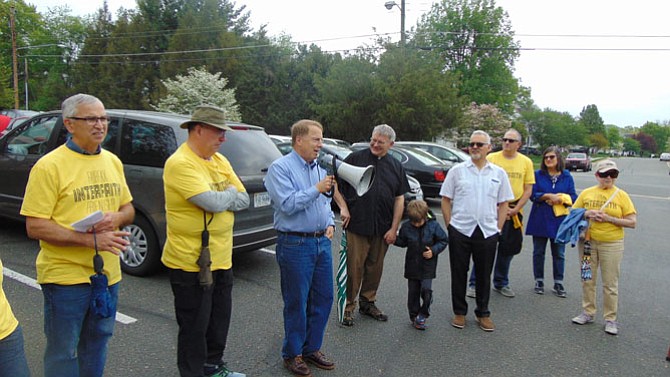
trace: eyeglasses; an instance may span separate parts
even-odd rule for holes
[[[96,125],[98,121],[102,124],[104,125],[108,123],[110,119],[110,118],[106,116],[100,117],[96,117],[90,116],[92,117],[67,117],[70,119],[78,120],[82,121],[86,121],[87,125],[92,126]]]
[[[474,147],[481,148],[486,145],[488,145],[488,143],[478,142],[470,142],[469,145],[470,148]]]
[[[610,171],[602,172],[603,173],[599,172],[596,173],[598,177],[603,178],[611,177],[612,178],[617,178],[619,173],[617,170],[608,170]]]
[[[548,155],[544,156],[544,159],[547,160],[552,160],[556,158],[556,156],[554,155]]]
[[[519,141],[515,139],[503,138],[502,139],[503,142],[512,143]]]

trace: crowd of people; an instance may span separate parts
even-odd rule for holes
[[[283,304],[284,339],[280,352],[285,368],[296,376],[312,376],[310,366],[331,371],[337,364],[321,350],[334,298],[332,242],[336,226],[330,200],[338,204],[347,244],[347,292],[342,324],[348,327],[356,325],[355,310],[382,323],[389,319],[377,302],[386,254],[390,245],[406,248],[404,274],[408,282],[407,307],[410,322],[418,331],[427,329],[439,254],[448,252],[451,281],[452,326],[461,330],[467,325],[468,296],[475,298],[475,323],[486,332],[496,331],[489,305],[491,289],[506,297],[514,297],[509,274],[512,257],[521,251],[523,236],[523,206],[530,200],[532,205],[525,232],[533,238],[534,293],[545,294],[544,265],[546,245],[550,245],[553,269],[553,294],[564,298],[565,245],[557,241],[558,228],[573,208],[588,226],[579,242],[580,255],[591,271],[582,281],[582,311],[571,321],[579,325],[593,323],[597,311],[596,288],[599,273],[602,279],[604,328],[608,334],[617,335],[618,282],[624,246],[624,228],[636,227],[636,210],[628,194],[614,185],[620,172],[615,162],[606,158],[594,169],[597,185],[583,190],[579,196],[559,149],[551,147],[543,151],[540,169],[533,171],[532,161],[518,151],[523,141],[520,133],[512,128],[504,134],[502,151],[491,153],[492,141],[487,131],[475,130],[469,139],[469,160],[452,167],[440,189],[443,229],[424,200],[411,201],[405,210],[404,195],[410,188],[402,164],[387,153],[397,138],[394,129],[384,123],[373,128],[369,148],[351,153],[343,162],[358,167],[374,166],[376,176],[368,190],[360,196],[354,184],[329,174],[316,160],[323,143],[324,128],[318,121],[302,119],[291,126],[292,152],[271,163],[264,183],[272,200],[277,238],[276,253]],[[121,272],[118,255],[128,246],[127,233],[119,230],[133,221],[134,211],[121,160],[101,147],[109,122],[103,103],[94,96],[79,93],[62,102],[63,122],[70,135],[66,143],[41,158],[31,171],[22,209],[29,237],[41,241],[36,268],[44,299],[44,330],[47,342],[44,358],[44,376],[103,376],[108,343],[113,333]],[[188,138],[166,162],[163,175],[166,203],[167,237],[161,262],[168,268],[178,327],[176,364],[181,377],[217,376],[245,377],[227,366],[224,356],[233,307],[232,232],[235,212],[249,207],[249,194],[226,158],[217,151],[229,130],[223,109],[201,104],[180,127],[188,130]],[[0,375],[29,376],[21,329],[0,286]],[[82,186],[113,187],[84,200],[73,194]],[[82,231],[70,225],[99,210],[102,218]],[[401,223],[404,212],[409,220]]]

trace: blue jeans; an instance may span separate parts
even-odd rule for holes
[[[509,271],[512,259],[513,259],[514,255],[503,256],[497,253],[495,263],[493,275],[493,286],[498,289],[502,288],[509,285]],[[469,287],[474,287],[476,277],[475,273],[475,269],[473,268],[470,276],[469,283]]]
[[[0,341],[0,376],[25,377],[30,376],[30,373],[27,362],[24,349],[24,340],[21,326],[19,325],[11,334]]]
[[[318,238],[289,235],[280,233],[277,240],[276,257],[280,270],[282,296],[284,303],[283,313],[285,334],[283,343],[282,358],[290,358],[300,355],[307,355],[321,349],[327,323],[333,303],[333,268],[331,244],[331,240],[324,236]]]
[[[103,376],[106,358],[108,341],[112,336],[115,323],[115,315],[105,318],[100,318],[90,312],[89,307],[92,291],[90,284],[81,284],[68,286],[53,284],[42,284],[42,290],[44,298],[44,329],[47,341],[44,359],[45,377],[84,377]],[[108,286],[115,314],[118,297],[118,284]]]
[[[534,277],[536,281],[544,281],[544,268],[546,245],[549,240],[552,255],[553,269],[553,275],[554,283],[563,283],[565,263],[565,245],[555,243],[553,239],[542,237],[533,236],[533,267]]]

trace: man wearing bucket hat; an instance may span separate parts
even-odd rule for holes
[[[590,223],[585,239],[579,242],[580,261],[583,257],[585,241],[590,243],[590,265],[592,273],[592,278],[582,282],[582,313],[572,319],[573,323],[580,325],[592,323],[597,310],[596,291],[598,270],[600,270],[603,289],[603,312],[605,323],[604,332],[613,335],[618,335],[617,313],[618,305],[618,283],[620,272],[620,266],[624,249],[624,228],[636,228],[636,210],[628,194],[614,185],[619,175],[619,170],[615,162],[609,159],[604,159],[597,164],[595,175],[598,184],[582,191],[572,207],[586,209],[584,216]]]
[[[209,105],[201,105],[196,107],[190,119],[181,124],[181,128],[188,129],[188,138],[166,162],[163,175],[166,205],[167,237],[162,257],[163,264],[168,268],[174,298],[175,312],[179,326],[177,354],[177,364],[181,377],[222,376],[245,376],[229,370],[223,360],[232,311],[232,232],[234,220],[233,212],[247,208],[249,204],[249,197],[242,183],[233,170],[229,161],[217,151],[225,139],[225,133],[232,129],[225,124],[225,114],[222,109]]]

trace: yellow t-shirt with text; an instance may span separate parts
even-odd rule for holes
[[[197,262],[201,248],[201,235],[205,225],[203,216],[204,210],[188,201],[192,197],[210,191],[225,191],[230,184],[234,185],[239,192],[246,192],[242,183],[233,170],[229,162],[223,155],[216,153],[208,160],[202,159],[192,151],[188,145],[184,142],[166,162],[163,176],[166,205],[167,238],[162,257],[163,264],[169,268],[192,272],[200,271]],[[206,213],[207,228],[210,234],[209,243],[212,271],[232,268],[232,246],[234,215],[232,211],[225,211],[218,213]]]
[[[506,159],[501,150],[487,155],[487,160],[492,163],[502,168],[506,171],[513,191],[514,199],[510,202],[518,201],[523,195],[525,184],[535,184],[535,177],[532,160],[519,152],[513,159]]]
[[[72,229],[71,224],[99,210],[105,213],[118,211],[121,206],[132,202],[132,197],[126,182],[122,164],[118,157],[104,149],[97,155],[86,155],[75,152],[63,145],[38,160],[30,174],[21,210],[23,216],[53,220],[62,227]],[[36,262],[38,283],[43,284],[51,283],[63,285],[90,283],[90,276],[94,274],[93,263],[94,249],[84,247],[66,246],[59,246],[40,240],[40,250]],[[121,280],[120,261],[119,257],[110,252],[102,252],[104,271],[111,286]]]
[[[587,210],[600,210],[617,188],[614,186],[608,189],[603,189],[597,186],[592,186],[582,191],[573,205],[573,208],[583,208]],[[608,222],[601,222],[591,221],[589,228],[590,238],[596,241],[606,242],[617,241],[624,238],[624,228]],[[603,209],[607,215],[617,218],[621,218],[637,212],[628,194],[620,189],[604,209]]]

